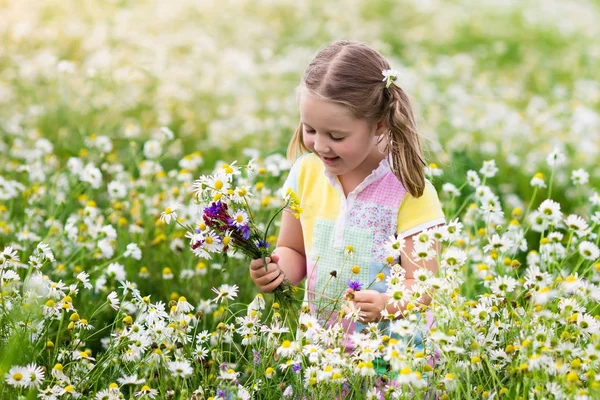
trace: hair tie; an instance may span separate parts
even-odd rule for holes
[[[382,81],[386,81],[386,88],[389,88],[392,83],[398,87],[400,87],[397,83],[397,77],[399,73],[397,70],[393,69],[385,69],[387,70],[382,70],[382,74],[384,77]]]

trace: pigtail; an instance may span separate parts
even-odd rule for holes
[[[423,194],[425,185],[425,169],[426,163],[421,144],[421,140],[419,135],[409,99],[402,89],[393,84],[387,90],[389,96],[387,114],[387,123],[389,139],[388,142],[388,152],[391,156],[391,169],[394,174],[406,188],[409,193],[415,197],[419,197]]]

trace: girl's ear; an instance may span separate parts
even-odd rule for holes
[[[376,125],[375,135],[378,136],[379,136],[387,132],[388,128],[387,129],[387,125],[384,119],[383,119],[379,121],[378,121]]]

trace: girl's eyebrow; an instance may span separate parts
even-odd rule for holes
[[[346,131],[337,129],[328,129],[327,132],[332,132],[344,134],[349,132]],[[305,125],[312,128],[308,123],[304,122],[301,121],[301,124]]]

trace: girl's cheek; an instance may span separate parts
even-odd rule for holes
[[[308,136],[306,135],[304,136],[303,137],[303,141],[305,145],[310,151],[314,151],[314,143],[312,139]]]

